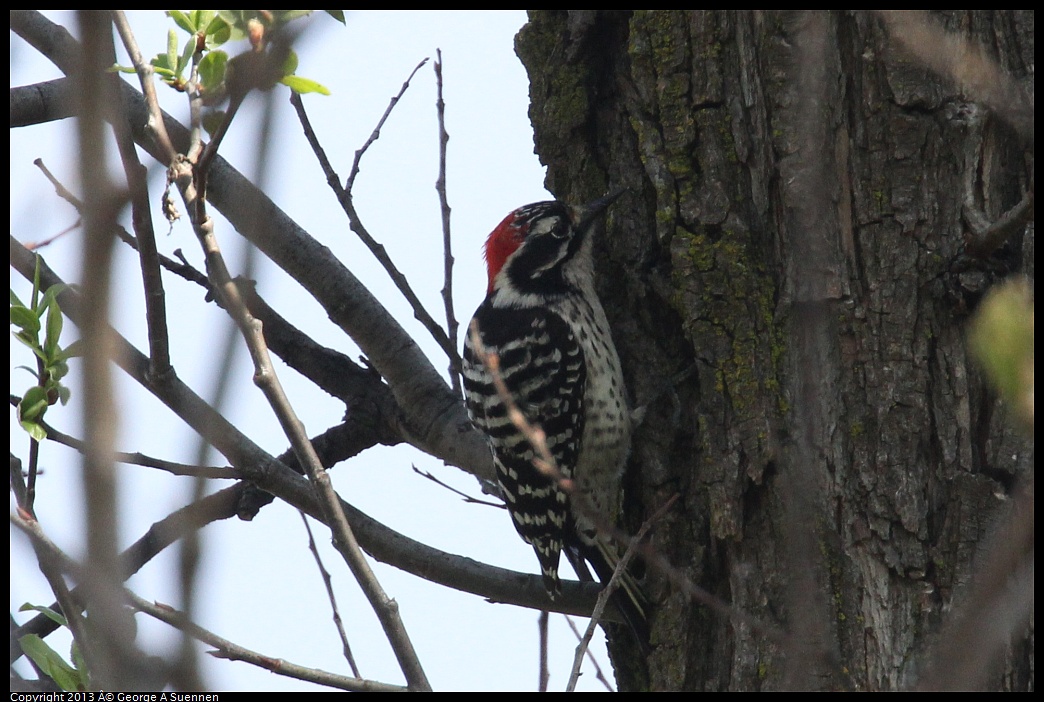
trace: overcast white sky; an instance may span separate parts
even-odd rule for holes
[[[544,170],[533,153],[526,73],[512,50],[514,35],[526,20],[523,12],[348,12],[347,28],[320,14],[299,53],[299,73],[331,88],[332,97],[305,97],[314,126],[343,180],[354,156],[415,64],[441,47],[445,68],[446,121],[449,134],[448,189],[453,215],[456,311],[463,327],[485,292],[480,247],[487,233],[514,207],[550,197],[543,188]],[[320,577],[309,554],[299,515],[279,502],[265,509],[253,523],[228,521],[205,528],[199,623],[217,634],[270,656],[347,674]],[[368,227],[384,245],[437,319],[441,317],[442,258],[439,207],[434,187],[438,163],[434,76],[430,62],[417,76],[363,162],[354,202]],[[482,601],[376,563],[383,587],[395,600],[436,690],[535,690],[537,682],[537,612]],[[504,511],[470,505],[413,473],[412,464],[475,494],[475,480],[408,447],[372,450],[332,471],[340,495],[395,529],[441,549],[514,569],[537,572],[532,549],[518,538]],[[269,194],[293,219],[335,252],[421,342],[438,369],[447,364],[387,278],[355,238],[321,175],[280,87]],[[76,192],[69,123],[11,131],[11,232],[22,241],[43,240],[75,223],[76,214],[50,187],[31,162],[38,157]],[[227,319],[193,286],[168,275],[166,285],[173,360],[179,376],[206,397],[212,384],[210,349]],[[155,399],[119,375],[120,449],[190,463],[196,436]],[[398,683],[403,679],[372,612],[329,542],[328,530],[315,527],[363,677]],[[75,557],[83,548],[78,456],[48,443],[43,448],[37,507],[43,528]],[[125,545],[188,500],[189,481],[135,466],[121,467],[121,521]],[[281,313],[322,343],[357,356],[358,351],[293,280],[266,264],[257,274],[261,294]],[[273,455],[288,445],[243,361],[235,368],[230,419]],[[137,258],[124,249],[117,258],[120,269],[113,309],[115,324],[139,349],[146,349]],[[247,665],[203,657],[207,679],[213,689],[297,690],[314,688]],[[311,436],[338,422],[345,409],[280,365],[281,378]],[[11,532],[11,607],[52,602],[23,537]],[[11,35],[11,86],[59,77],[60,72]],[[254,178],[255,119],[239,119],[221,153],[243,172]],[[161,578],[171,571],[170,554],[152,562],[128,584],[144,598],[174,603],[173,588]],[[561,616],[552,617],[552,689],[563,689],[576,642]],[[157,10],[129,13],[143,51],[151,56],[164,48],[169,21]],[[42,251],[50,264],[70,283],[78,278],[79,233],[75,231]],[[165,223],[156,222],[160,251],[168,255],[179,248],[202,269],[200,250],[184,220],[167,236]],[[175,640],[169,628],[138,615],[141,638],[150,653],[163,653]],[[69,434],[81,435],[79,408],[53,409],[47,419]],[[10,412],[12,451],[25,458],[28,442]],[[179,95],[162,89],[166,110],[180,116],[188,112]],[[27,349],[12,341],[12,366],[33,363]],[[21,393],[31,381],[26,371],[12,370],[12,392]],[[227,248],[240,240],[227,224],[218,233]],[[579,689],[601,690],[588,667]],[[11,286],[26,300],[29,287],[12,273]],[[68,14],[50,13],[51,18],[71,27]],[[602,667],[611,679],[609,664],[599,644]],[[76,337],[69,324],[63,343]],[[161,190],[152,180],[153,203]]]

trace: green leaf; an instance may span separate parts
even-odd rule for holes
[[[21,306],[12,306],[10,309],[10,323],[26,333],[28,335],[35,339],[41,328],[40,318],[37,314],[25,307]]]
[[[24,395],[18,404],[18,416],[20,421],[34,422],[42,417],[49,405],[45,388],[36,385],[29,388]]]
[[[57,297],[69,287],[65,284],[56,284],[47,289],[43,297],[37,310],[42,315],[43,310],[56,301]]]
[[[126,66],[122,66],[118,64],[115,64],[106,70],[111,73],[119,72],[122,73],[136,73],[136,69],[134,67]]]
[[[155,72],[169,74],[173,75],[172,67],[168,63],[168,57],[164,54],[157,54],[150,62]]]
[[[232,29],[228,23],[220,16],[215,16],[205,29],[206,43],[208,49],[214,49],[229,41],[232,35]]]
[[[185,46],[180,57],[179,56],[176,72],[179,77],[185,69],[190,63],[195,52],[197,43],[195,35],[190,37]]]
[[[205,30],[216,15],[215,11],[211,10],[195,10],[193,13],[194,34]]]
[[[20,331],[12,335],[17,339],[28,347],[36,355],[42,359],[43,352],[35,335],[24,331]]]
[[[173,70],[157,65],[156,60],[153,60],[153,66],[154,72],[163,80],[169,83],[174,83],[177,79],[177,77]]]
[[[27,343],[29,347],[38,358],[46,364],[48,360],[43,349],[38,342],[34,341],[35,342],[31,344]]]
[[[62,659],[60,655],[48,646],[41,637],[35,634],[30,634],[20,638],[19,643],[24,651],[41,670],[45,674],[55,681],[60,688],[67,691],[77,691],[82,689],[82,681],[78,672]]]
[[[190,34],[194,34],[196,30],[190,18],[183,12],[179,10],[168,10],[166,13],[179,27]]]
[[[1022,408],[1024,395],[1032,389],[1034,360],[1034,312],[1031,291],[1025,280],[1015,279],[994,288],[982,301],[970,326],[970,345],[977,359],[986,370],[991,383],[997,388],[1004,400],[1017,408]]]
[[[219,10],[218,15],[226,24],[229,28],[229,41],[237,41],[246,38],[247,34],[246,27],[246,23],[241,14],[244,11]]]
[[[299,62],[296,52],[291,50],[288,53],[282,67],[284,77],[285,76],[293,75],[296,72]]]
[[[25,306],[21,301],[13,289],[10,289],[10,303],[13,307],[14,305],[25,307]]]
[[[225,79],[226,68],[228,60],[228,55],[223,51],[211,51],[205,55],[199,64],[198,69],[202,85],[205,91],[217,91]]]
[[[45,441],[47,437],[46,432],[42,426],[36,422],[20,420],[19,424],[35,441],[40,442]]]
[[[84,683],[84,688],[89,688],[89,676],[86,661],[77,642],[74,639],[70,648],[70,656],[80,678]]]
[[[311,14],[315,10],[281,10],[283,11],[277,11],[276,15],[278,23],[285,24],[299,18],[305,17]]]
[[[346,21],[345,16],[343,10],[327,10],[323,12],[325,12],[343,25],[346,25]]]
[[[63,325],[63,316],[60,308],[56,300],[51,298],[47,314],[47,328],[44,343],[44,350],[47,357],[53,360],[60,352],[59,341]]]
[[[27,602],[20,606],[19,611],[36,611],[44,615],[60,626],[67,626],[67,620],[63,615],[48,606],[33,605]]]
[[[82,356],[84,352],[82,339],[77,339],[63,349],[63,356],[67,361],[68,359]]]
[[[247,24],[249,20],[256,17],[256,12],[243,10],[219,10],[218,13],[230,26],[245,32]]]
[[[65,358],[57,358],[48,368],[51,380],[58,386],[59,381],[67,375],[69,371],[68,366],[64,359]],[[60,357],[65,355],[59,350]]]
[[[328,96],[331,94],[330,90],[316,81],[298,76],[291,75],[283,77],[280,82],[287,86],[292,90],[298,94],[317,93]]]
[[[164,66],[176,73],[180,73],[178,66],[178,36],[175,31],[171,29],[168,33],[167,51],[165,57],[166,61]]]

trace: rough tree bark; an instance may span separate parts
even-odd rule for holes
[[[630,190],[612,212],[598,263],[603,296],[635,403],[651,402],[635,441],[627,488],[631,528],[674,494],[682,498],[656,529],[651,543],[681,572],[746,615],[791,633],[789,640],[696,604],[651,568],[645,578],[655,604],[651,654],[647,660],[612,644],[620,688],[744,690],[792,688],[879,690],[916,686],[943,621],[957,609],[986,537],[1032,469],[1032,445],[1016,432],[965,350],[964,323],[987,286],[1017,271],[1033,276],[1032,237],[1020,234],[986,257],[966,256],[967,204],[995,220],[1032,190],[1032,129],[903,51],[887,23],[910,20],[855,11],[814,14],[750,11],[533,11],[516,47],[529,72],[537,152],[548,167],[547,186],[558,198],[580,202],[622,185]],[[982,46],[1006,77],[1033,79],[1033,12],[961,11],[928,18],[951,36]],[[1012,642],[975,684],[991,689],[1033,689],[1032,604]],[[661,395],[672,376],[695,362],[696,373]]]

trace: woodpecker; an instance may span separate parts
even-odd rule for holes
[[[538,455],[524,433],[509,419],[506,404],[468,334],[463,354],[463,380],[469,416],[490,444],[501,490],[517,532],[535,549],[548,594],[553,598],[560,593],[558,566],[563,549],[576,565],[575,555],[591,563],[600,579],[606,583],[617,561],[616,549],[596,527],[598,522],[615,525],[619,507],[620,480],[630,448],[631,424],[618,354],[611,337],[606,316],[594,289],[592,225],[620,193],[616,193],[579,208],[556,201],[538,202],[514,210],[491,232],[485,245],[488,280],[487,296],[476,311],[472,322],[487,353],[499,357],[499,373],[512,399],[530,423],[541,428],[559,473],[573,485],[571,491],[533,465]],[[643,617],[631,583],[628,593]]]

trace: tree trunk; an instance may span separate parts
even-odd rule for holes
[[[645,583],[653,603],[651,653],[646,660],[611,641],[620,688],[728,690],[817,689],[890,690],[915,686],[924,679],[941,628],[959,607],[993,524],[1006,517],[1021,478],[1031,479],[1032,444],[1017,433],[965,349],[965,322],[990,283],[1018,271],[1032,276],[1032,236],[1017,235],[988,255],[967,256],[968,207],[994,221],[1032,190],[1032,131],[1011,111],[928,67],[899,45],[896,26],[921,17],[858,12],[802,13],[751,11],[535,11],[517,39],[517,51],[529,71],[537,153],[548,167],[547,187],[561,199],[582,203],[619,186],[629,190],[613,209],[598,260],[600,286],[635,405],[650,403],[635,438],[626,490],[630,531],[674,495],[680,498],[654,528],[651,545],[691,582],[732,606],[726,614],[691,597],[659,569],[647,565]],[[963,11],[928,17],[938,36],[979,44],[1007,81],[1033,80],[1033,12]],[[979,653],[985,669],[966,683],[990,689],[1033,689],[1032,601],[1016,615],[1010,646]]]

